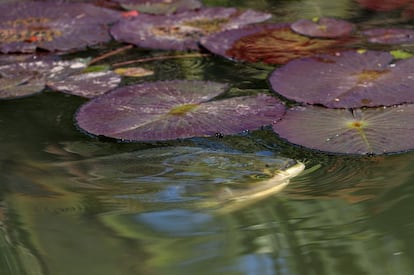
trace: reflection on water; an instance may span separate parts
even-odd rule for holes
[[[134,172],[127,165],[119,166],[119,156],[114,155],[113,170],[100,170],[98,166],[110,161],[107,157],[74,161],[60,161],[46,167],[42,164],[7,163],[7,174],[2,175],[1,242],[2,255],[0,269],[15,274],[308,274],[409,274],[413,270],[414,242],[413,175],[414,153],[376,158],[316,157],[307,163],[310,170],[293,180],[282,193],[233,212],[221,214],[192,204],[174,204],[181,190],[174,190],[174,186],[180,186],[178,175],[160,176],[161,166],[153,166],[154,170],[138,169]],[[170,156],[164,163],[187,164],[175,151],[155,150]],[[132,174],[149,181],[142,186],[131,189]],[[154,180],[150,188],[151,178],[145,178],[142,174],[155,174],[163,180]],[[165,193],[166,197],[143,196],[146,191],[154,194]],[[202,171],[200,164],[195,161],[195,171]],[[214,178],[204,175],[200,178],[211,182]],[[160,186],[170,186],[161,193]],[[85,171],[75,170],[77,164]],[[185,173],[183,179],[191,180]],[[224,168],[223,173],[232,173]],[[141,152],[155,152],[151,149]],[[238,162],[229,162],[233,166]]]
[[[70,96],[48,92],[29,98],[0,102],[0,274],[23,275],[69,274],[132,275],[233,274],[242,275],[261,274],[278,275],[387,274],[414,275],[414,152],[381,157],[355,157],[335,156],[312,152],[286,144],[270,131],[264,130],[224,138],[203,138],[170,142],[125,144],[95,139],[81,134],[73,124],[73,113],[85,100]],[[156,74],[140,79],[127,79],[131,83],[160,79],[183,78],[231,82],[233,87],[226,97],[268,91],[265,78],[272,68],[260,65],[237,64],[211,56],[178,60],[160,60],[144,64]],[[354,1],[282,1],[272,0],[252,1],[210,0],[208,4],[247,7],[273,12],[277,16],[274,21],[287,21],[304,17],[331,16],[365,22],[370,25],[401,21],[400,12],[376,13],[360,9]],[[307,168],[303,174],[292,179],[281,192],[232,211],[218,211],[217,197],[225,186],[232,189],[254,187],[254,183],[271,178],[273,169],[282,165],[278,156],[304,161]],[[135,49],[116,62],[145,57],[149,52]],[[199,150],[187,148],[202,148],[201,152],[210,151],[198,159]],[[164,54],[154,51],[153,56]],[[412,45],[405,49],[412,52]],[[227,153],[221,156],[216,151]]]

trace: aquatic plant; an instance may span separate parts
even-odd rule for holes
[[[38,48],[51,51],[68,51],[82,49],[88,46],[104,42],[108,42],[111,38],[107,29],[107,25],[116,21],[121,17],[120,13],[115,11],[83,3],[62,3],[50,2],[26,2],[6,3],[0,4],[0,10],[5,11],[0,18],[0,51],[4,53],[15,52],[34,52]]]
[[[168,14],[182,12],[188,10],[192,10],[197,9],[202,7],[202,3],[197,0],[116,0],[116,2],[120,3],[123,8],[129,10],[136,10],[142,13],[157,14]]]
[[[257,26],[247,26],[242,28],[220,32],[214,35],[201,39],[202,46],[215,54],[231,59],[239,61],[258,62],[263,62],[269,64],[284,64],[291,60],[301,57],[314,55],[320,53],[338,52],[347,41],[346,40],[326,39],[313,38],[301,35],[291,30],[291,24],[264,24]]]
[[[414,139],[412,138],[414,129],[414,105],[408,104],[389,107],[354,109],[332,109],[315,106],[299,106],[289,109],[281,121],[273,125],[273,130],[281,137],[292,143],[310,148],[328,152],[351,154],[379,154],[406,151],[414,148]]]
[[[133,44],[145,48],[183,50],[195,50],[199,48],[198,43],[201,37],[208,36],[223,30],[238,28],[245,25],[264,21],[270,18],[270,14],[251,10],[241,11],[234,8],[204,8],[196,11],[191,11],[183,12],[167,16],[163,15],[147,15],[143,14],[131,19],[123,19],[111,28],[111,33],[116,40]]]
[[[328,38],[332,38],[343,37],[348,35],[352,32],[354,28],[353,24],[347,21],[333,18],[323,17],[322,18],[306,19],[301,19],[291,24],[292,30],[300,34],[312,37]]]
[[[0,66],[0,99],[9,99],[27,96],[40,92],[47,86],[54,90],[90,98],[108,91],[118,86],[121,80],[120,76],[108,70],[99,72],[82,73],[87,66],[86,62],[74,61],[63,61],[39,60],[37,61],[16,63]]]
[[[360,32],[366,38],[368,42],[372,43],[387,44],[393,45],[407,43],[414,43],[414,30],[409,29],[395,28],[373,28],[375,29],[370,29]]]
[[[227,85],[213,82],[176,80],[177,81],[163,81],[133,85],[119,88],[106,94],[95,98],[81,106],[76,116],[76,120],[79,127],[90,134],[99,135],[125,140],[135,141],[163,140],[201,136],[208,136],[234,134],[247,130],[254,130],[266,125],[270,125],[276,122],[285,112],[285,107],[279,100],[272,96],[264,95],[235,97],[219,100],[213,99],[228,89]]]
[[[269,78],[270,85],[274,91],[291,100],[311,104],[319,104],[334,108],[353,108],[365,106],[387,106],[398,104],[414,102],[414,81],[413,74],[414,62],[413,58],[393,62],[393,57],[389,52],[373,51],[348,51],[333,55],[322,55],[294,60],[283,66],[273,71]]]

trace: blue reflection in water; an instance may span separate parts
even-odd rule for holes
[[[138,214],[134,216],[135,220],[148,226],[152,230],[162,233],[166,233],[173,236],[191,236],[208,234],[209,232],[205,231],[206,227],[207,228],[211,229],[212,216],[205,213],[195,212],[183,209],[174,209],[170,210],[160,211],[154,212],[150,212]]]

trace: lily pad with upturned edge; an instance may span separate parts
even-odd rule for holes
[[[384,106],[406,103],[414,103],[414,59],[410,58],[393,62],[393,57],[389,52],[369,51],[361,53],[353,50],[335,55],[322,55],[294,60],[272,72],[269,78],[270,85],[274,91],[289,99],[299,102],[311,104],[319,104],[333,108],[350,108]]]
[[[390,107],[369,108],[359,109],[331,109],[322,107],[312,106],[303,107],[299,106],[288,110],[282,120],[273,125],[273,130],[281,137],[292,143],[309,148],[328,152],[350,154],[381,154],[405,151],[414,149],[414,105],[409,104]]]
[[[248,24],[261,22],[270,18],[271,14],[249,10],[241,11],[234,8],[204,8],[199,10],[183,12],[167,16],[163,15],[149,15],[143,14],[131,19],[125,19],[120,21],[111,28],[111,33],[116,40],[136,45],[140,47],[171,50],[191,50],[198,49],[198,43],[201,37],[208,36],[223,30],[238,28]]]
[[[122,87],[95,98],[81,106],[76,116],[76,120],[79,127],[90,134],[104,136],[123,140],[136,141],[164,140],[202,136],[213,136],[217,134],[236,134],[246,130],[254,130],[266,125],[270,125],[278,121],[285,111],[284,105],[277,98],[267,95],[247,96],[216,100],[211,100],[228,89],[228,85],[214,82],[178,80],[174,81],[162,81]]]

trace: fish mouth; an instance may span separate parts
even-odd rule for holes
[[[282,173],[286,175],[289,179],[297,176],[305,169],[305,165],[301,162],[297,161],[294,162],[296,163],[291,163],[291,165],[287,168],[283,170],[281,170],[277,173]],[[292,161],[294,161],[293,159]]]

